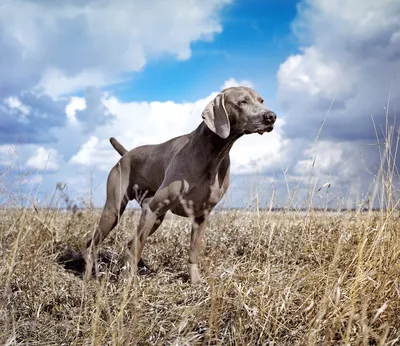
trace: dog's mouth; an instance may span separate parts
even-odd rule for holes
[[[256,130],[256,134],[257,133],[261,135],[265,133],[266,132],[268,133],[272,131],[274,127],[272,126],[274,125],[270,125],[262,129]]]
[[[246,130],[245,129],[244,134],[248,134],[257,133],[261,135],[265,133],[266,132],[268,133],[272,131],[274,127],[274,125],[273,123],[268,125],[263,125],[262,127],[258,127],[254,130],[252,131]]]
[[[272,121],[264,122],[253,123],[250,129],[246,129],[242,132],[245,134],[250,134],[257,133],[261,135],[265,133],[266,132],[268,133],[272,131],[274,128],[275,121],[273,119]]]

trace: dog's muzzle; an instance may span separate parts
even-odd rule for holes
[[[263,112],[262,116],[265,126],[257,131],[255,132],[261,135],[266,132],[270,132],[273,130],[275,121],[276,121],[277,116],[276,115],[273,111],[268,111],[264,113]]]
[[[262,116],[264,120],[267,125],[273,125],[275,122],[277,117],[275,113],[272,111],[268,111],[263,114],[262,115]]]

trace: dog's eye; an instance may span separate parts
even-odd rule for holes
[[[240,105],[248,103],[246,102],[248,101],[244,99],[240,101],[239,104]]]
[[[263,104],[264,102],[264,100],[262,99],[260,99],[260,103]]]

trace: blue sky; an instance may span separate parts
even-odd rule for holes
[[[399,107],[400,84],[397,75],[400,69],[400,2],[393,0],[362,0],[329,2],[325,0],[191,0],[148,1],[104,0],[72,1],[17,0],[0,3],[0,187],[0,202],[9,204],[22,194],[26,202],[47,205],[57,183],[66,184],[70,198],[83,207],[91,195],[95,206],[102,206],[105,198],[105,183],[109,171],[119,158],[107,140],[113,135],[129,148],[144,144],[157,143],[193,130],[201,120],[200,115],[206,104],[224,87],[235,85],[250,85],[265,99],[267,106],[278,114],[278,122],[273,132],[262,137],[250,135],[240,139],[231,150],[231,187],[224,205],[242,207],[260,200],[263,207],[275,195],[274,204],[286,206],[295,189],[294,206],[303,206],[311,192],[317,205],[354,207],[374,194],[374,177],[378,174],[382,156],[376,144],[385,142],[385,133],[373,129],[386,129],[386,108],[390,94],[389,120],[394,123]]]
[[[141,72],[129,75],[130,79],[114,89],[114,93],[123,101],[141,100],[156,101],[193,101],[206,94],[211,90],[218,90],[223,80],[230,76],[234,76],[238,80],[250,79],[256,86],[258,90],[269,98],[274,98],[277,87],[276,72],[287,56],[298,51],[297,41],[291,30],[291,23],[296,15],[296,8],[297,2],[292,0],[276,1],[239,0],[228,5],[220,14],[220,20],[223,30],[220,34],[216,35],[212,41],[200,41],[191,43],[192,55],[188,61],[178,61],[172,56],[163,56],[150,60]]]

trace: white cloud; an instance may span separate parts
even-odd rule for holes
[[[247,87],[254,88],[254,84],[250,81],[246,80],[236,81],[237,80],[233,78],[229,78],[231,79],[226,80],[223,85],[222,84],[221,90],[231,87],[239,86],[243,86]]]
[[[55,128],[64,126],[66,122],[65,107],[63,100],[56,102],[47,95],[38,95],[32,92],[23,92],[17,95],[6,97],[2,103],[0,94],[0,117],[1,121],[0,130],[0,144],[29,143],[42,143],[54,141],[52,130]],[[0,70],[2,66],[0,63]],[[0,84],[0,91],[2,90]]]
[[[60,156],[56,150],[52,148],[46,149],[43,147],[38,147],[33,155],[26,161],[26,167],[31,168],[38,170],[43,170],[49,172],[58,170],[60,166],[60,160],[61,160]]]
[[[298,15],[293,26],[296,34],[303,46],[299,53],[288,57],[281,65],[277,74],[278,86],[277,97],[282,107],[285,120],[283,131],[291,140],[290,150],[287,154],[292,169],[289,174],[297,178],[300,173],[304,175],[306,163],[309,171],[313,165],[319,179],[325,180],[330,179],[338,186],[344,186],[350,191],[348,195],[352,198],[368,191],[372,176],[369,171],[376,172],[380,163],[380,156],[376,146],[367,146],[377,141],[371,116],[373,114],[380,141],[385,142],[380,129],[385,129],[385,107],[390,90],[390,103],[389,114],[395,116],[400,99],[400,84],[398,78],[393,78],[393,74],[400,69],[400,45],[395,43],[400,31],[400,2],[388,0],[378,1],[370,0],[340,1],[318,0],[305,0],[300,3]],[[315,139],[324,119],[326,119],[316,146],[313,148]]]
[[[5,100],[5,104],[8,105],[9,108],[19,110],[22,114],[26,116],[29,115],[30,111],[31,111],[29,107],[21,103],[21,101],[17,98],[19,97],[9,97]]]
[[[153,2],[116,0],[101,0],[101,5],[95,1],[74,1],[54,2],[34,0],[16,0],[1,4],[0,19],[0,51],[5,54],[0,67],[0,90],[4,89],[15,94],[22,90],[29,90],[35,87],[45,93],[54,97],[61,94],[83,89],[88,86],[99,86],[120,81],[121,73],[141,70],[149,58],[164,54],[172,55],[181,61],[191,57],[191,43],[200,40],[208,40],[222,31],[218,16],[220,9],[232,0],[198,0],[188,1],[174,0]]]
[[[299,136],[310,131],[299,131],[297,129],[312,126],[317,130],[326,112],[334,99],[332,115],[326,126],[326,130],[333,137],[353,136],[359,138],[369,131],[369,136],[375,136],[371,131],[370,114],[383,115],[383,110],[393,76],[400,67],[400,46],[392,42],[394,37],[400,32],[400,3],[392,1],[357,0],[352,2],[345,1],[329,2],[325,0],[308,0],[302,2],[297,19],[294,26],[298,35],[306,45],[300,54],[292,55],[281,65],[277,75],[278,81],[278,99],[291,118],[287,123],[288,134],[292,137]],[[399,80],[395,78],[392,88],[392,95],[397,95],[400,90]]]
[[[281,65],[277,75],[278,83],[284,86],[286,93],[288,89],[293,92],[305,93],[309,93],[312,97],[319,96],[334,98],[339,89],[343,90],[348,88],[352,81],[348,75],[344,75],[339,64],[334,61],[327,61],[323,55],[314,47],[305,48],[303,53],[291,56]]]
[[[329,182],[333,185],[338,185],[342,183],[347,183],[356,180],[360,175],[360,168],[365,171],[365,167],[353,164],[360,159],[360,151],[354,151],[353,143],[349,142],[346,143],[321,140],[311,147],[308,147],[304,152],[305,159],[298,160],[294,168],[295,175],[304,177],[306,180],[310,180],[310,175],[317,176],[320,181],[325,182]]]
[[[75,116],[77,111],[86,109],[86,103],[85,98],[81,97],[70,97],[69,103],[67,105],[65,109],[66,114],[71,124],[76,124],[77,122],[76,116]]]
[[[267,171],[271,169],[275,169],[280,166],[281,160],[290,144],[289,140],[285,138],[281,128],[284,123],[284,120],[278,118],[274,129],[271,133],[267,133],[261,136],[257,135],[250,135],[242,137],[231,149],[231,173],[259,173]]]
[[[98,140],[100,139],[95,136],[91,136],[88,141],[84,143],[76,154],[70,159],[70,163],[75,164],[86,166],[95,167],[99,168],[101,170],[106,171],[110,170],[112,166],[116,163],[118,155],[111,153],[110,146],[111,146],[107,139]]]
[[[36,143],[55,142],[54,132],[67,125],[76,125],[79,117],[81,127],[76,127],[77,131],[83,130],[89,133],[92,128],[109,120],[109,116],[102,107],[94,108],[90,104],[96,101],[96,90],[93,86],[109,86],[114,83],[125,82],[133,75],[129,72],[139,72],[149,59],[164,56],[173,56],[176,60],[190,58],[192,43],[199,40],[208,40],[222,31],[218,12],[232,0],[157,1],[157,7],[154,3],[137,0],[102,0],[101,5],[96,1],[68,1],[16,0],[1,2],[0,19],[0,115],[1,119],[0,134],[0,144],[17,143]],[[85,109],[82,104],[71,105],[66,109],[65,94],[85,90]]]
[[[81,72],[76,75],[72,76],[65,75],[63,71],[53,68],[48,68],[43,71],[42,77],[38,84],[37,89],[46,94],[56,99],[61,94],[66,94],[71,93],[77,90],[83,90],[89,85],[101,86],[106,85],[109,81],[102,72],[88,69]]]

